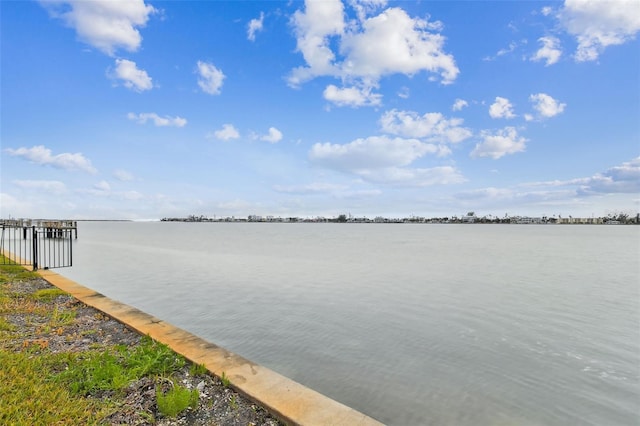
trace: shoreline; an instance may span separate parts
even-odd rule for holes
[[[35,273],[14,264],[13,272],[5,266],[0,267],[0,377],[4,383],[0,390],[0,424],[83,424],[175,426],[179,425],[280,426],[285,424],[257,403],[239,394],[232,386],[199,366],[189,362],[166,346],[156,342],[52,285]],[[165,394],[176,387],[197,394],[188,407],[169,415],[160,405],[158,392]],[[158,361],[162,372],[140,372],[140,359],[146,363]],[[96,362],[100,365],[99,372],[92,369]],[[75,380],[65,379],[71,373]],[[118,378],[127,376],[125,382]]]
[[[165,345],[194,364],[203,365],[215,378],[226,377],[231,383],[231,387],[250,401],[254,401],[285,424],[308,425],[381,425],[381,423],[357,411],[270,370],[190,333],[132,307],[114,300],[49,270],[39,270],[34,272],[51,285],[58,288],[83,304],[98,311],[143,336],[147,335],[153,339]]]

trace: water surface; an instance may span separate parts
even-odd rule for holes
[[[137,307],[274,370],[390,425],[468,425],[491,424],[546,425],[637,425],[640,421],[638,402],[640,398],[640,226],[328,224],[80,222],[73,267],[59,272],[108,296]]]

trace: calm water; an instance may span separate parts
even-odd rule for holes
[[[80,223],[73,267],[58,272],[111,297],[137,307],[270,368],[390,425],[639,425],[640,419],[640,227],[620,226],[454,225],[145,223]]]

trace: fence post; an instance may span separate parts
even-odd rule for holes
[[[71,268],[72,264],[72,249],[73,245],[72,234],[72,230],[69,230],[69,265]],[[77,227],[76,229],[76,239],[77,237]]]
[[[32,242],[33,240],[32,255],[33,259],[32,261],[33,265],[33,269],[34,271],[38,269],[38,248],[37,233],[36,228],[34,225],[32,228]]]

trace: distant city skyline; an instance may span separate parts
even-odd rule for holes
[[[335,217],[342,214],[371,217],[449,216],[473,211],[483,215],[603,217],[620,212],[635,216],[640,209],[640,2],[632,0],[593,1],[451,2],[403,2],[380,0],[264,1],[52,1],[0,2],[1,70],[0,101],[0,217],[145,220],[196,215],[214,216]]]
[[[501,216],[490,214],[479,216],[472,211],[465,214],[436,217],[417,216],[393,217],[376,216],[372,218],[367,216],[354,216],[350,214],[342,214],[332,217],[317,216],[313,217],[291,217],[251,215],[246,217],[226,216],[191,215],[184,217],[165,217],[160,221],[175,222],[283,222],[289,223],[304,222],[333,222],[344,223],[348,222],[363,223],[508,223],[531,224],[616,224],[640,224],[640,212],[633,215],[620,212],[610,214],[606,216],[579,217],[558,215],[533,217],[529,216],[511,216],[507,214]]]

